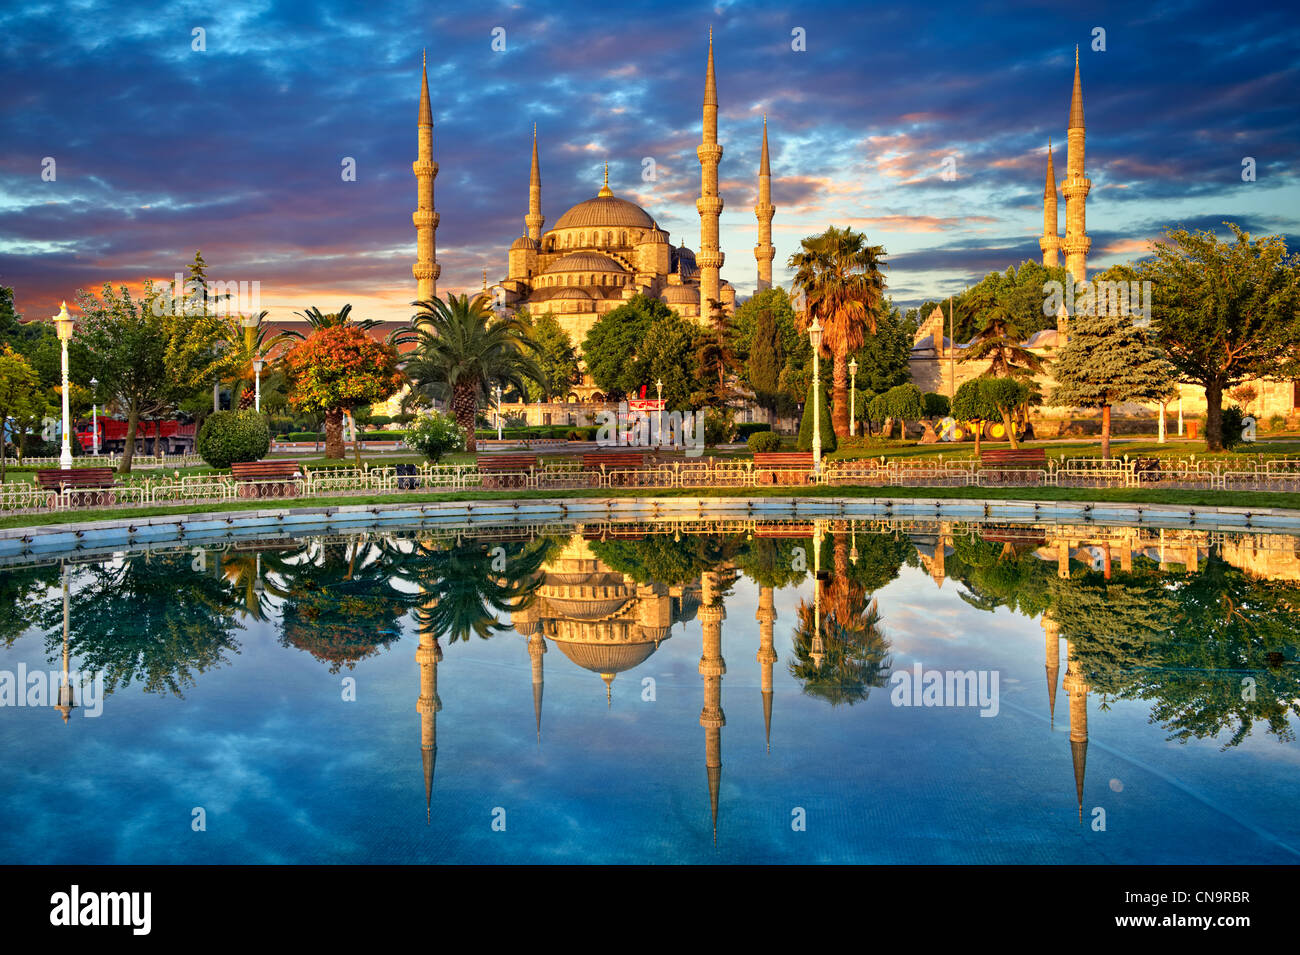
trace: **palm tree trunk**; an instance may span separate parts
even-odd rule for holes
[[[325,455],[327,459],[342,459],[345,453],[342,430],[342,421],[343,413],[341,407],[328,410],[325,417]]]
[[[478,382],[461,382],[457,384],[452,395],[451,410],[457,422],[466,434],[466,450],[471,453],[476,452],[476,439],[475,434],[476,426]]]
[[[847,351],[836,351],[833,364],[832,422],[832,426],[837,439],[847,438],[849,434],[848,383]]]

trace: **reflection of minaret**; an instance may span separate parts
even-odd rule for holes
[[[721,704],[721,682],[726,670],[721,647],[721,623],[726,614],[718,596],[718,573],[706,571],[701,577],[703,604],[699,611],[703,636],[699,671],[704,680],[704,702],[699,723],[706,730],[706,763],[714,842],[716,846],[721,765],[720,728],[726,724]]]
[[[419,642],[415,658],[420,668],[420,695],[416,706],[421,718],[421,745],[426,797],[426,820],[431,820],[431,797],[436,759],[436,715],[442,706],[437,690],[437,665],[443,656],[441,648],[428,627],[423,625],[420,629]]]
[[[533,698],[535,715],[537,741],[540,745],[540,731],[544,682],[543,661],[543,656],[547,651],[544,637],[539,632],[531,635],[528,640],[528,649],[531,660]]]
[[[1076,658],[1072,642],[1067,638],[1066,642],[1067,656],[1067,671],[1062,685],[1069,695],[1070,723],[1070,739],[1080,823],[1082,819],[1083,791],[1088,738],[1087,715],[1087,696],[1090,688],[1084,679]]]
[[[69,582],[68,569],[66,563],[62,566],[63,633],[62,679],[58,693],[58,704],[55,708],[60,711],[65,725],[69,722],[71,710],[75,707],[73,689],[69,682]]]
[[[1058,577],[1062,579],[1068,579],[1070,576],[1070,557],[1071,555],[1069,542],[1063,538],[1058,541]]]
[[[769,586],[760,586],[759,606],[755,617],[760,623],[760,647],[756,658],[761,665],[761,692],[763,704],[766,746],[770,753],[770,735],[773,695],[773,665],[779,657],[774,649],[773,634],[776,617],[773,600],[773,588]]]
[[[1059,644],[1060,632],[1059,623],[1051,616],[1050,611],[1045,611],[1040,620],[1045,636],[1045,667],[1048,686],[1049,717],[1054,727],[1054,712],[1057,690],[1057,681],[1059,672],[1060,652]]]

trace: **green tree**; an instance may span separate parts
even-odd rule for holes
[[[654,382],[663,381],[662,393],[666,409],[687,412],[697,409],[707,385],[696,375],[699,329],[693,322],[673,313],[651,324],[642,341],[638,363],[645,378],[633,386],[632,391],[638,393],[641,386],[645,385],[648,395],[658,395]]]
[[[100,394],[110,396],[127,416],[125,448],[120,466],[121,473],[130,473],[138,425],[142,418],[159,417],[173,411],[181,400],[225,374],[228,359],[219,347],[221,328],[217,316],[209,314],[192,315],[171,306],[168,294],[145,281],[143,299],[136,301],[124,285],[116,293],[110,284],[103,287],[100,297],[82,291],[77,298],[85,317],[77,337],[92,357],[93,374],[99,381]]]
[[[524,334],[536,344],[535,358],[539,372],[539,380],[526,379],[525,384],[528,400],[533,401],[565,400],[571,386],[582,380],[576,350],[568,334],[550,312],[533,317],[525,312],[521,317],[524,324]]]
[[[832,226],[824,233],[801,240],[801,250],[790,257],[789,266],[796,270],[794,286],[803,291],[807,300],[807,316],[817,318],[823,330],[822,348],[833,356],[832,392],[834,432],[841,438],[849,435],[848,364],[850,354],[862,346],[867,335],[875,333],[885,283],[881,269],[885,264],[883,246],[868,246],[865,235]]]
[[[821,383],[821,396],[817,404],[820,417],[820,437],[823,454],[836,450],[837,440],[831,420],[831,415],[828,398],[827,382],[823,379]],[[797,448],[801,451],[812,451],[814,403],[813,399],[814,391],[811,381],[808,388],[797,439]]]
[[[785,358],[784,345],[777,333],[775,320],[770,309],[762,309],[754,324],[753,336],[746,367],[746,381],[755,396],[755,402],[771,416],[776,414],[779,401],[780,374]]]
[[[1112,405],[1121,402],[1160,402],[1173,386],[1173,369],[1146,332],[1136,326],[1131,315],[1121,314],[1116,310],[1099,309],[1073,318],[1068,341],[1053,364],[1053,376],[1057,383],[1048,403],[1058,406],[1102,409],[1102,459],[1110,459],[1111,415]]]
[[[1011,411],[1027,397],[1028,387],[1010,378],[993,378],[986,376],[979,376],[963,383],[957,389],[952,404],[952,413],[957,419],[974,423],[976,455],[980,454],[981,436],[985,422],[1001,419],[1006,427],[1013,448],[1018,447],[1011,421]]]
[[[1207,407],[1206,443],[1210,451],[1222,450],[1221,425],[1223,392],[1243,380],[1264,377],[1295,377],[1300,371],[1300,266],[1279,235],[1254,240],[1234,223],[1227,223],[1235,239],[1220,243],[1212,231],[1167,230],[1164,240],[1156,243],[1152,256],[1138,266],[1139,278],[1152,283],[1152,322],[1158,341],[1182,380],[1205,388]]]
[[[643,343],[655,324],[677,318],[676,314],[663,302],[638,294],[625,303],[599,317],[587,334],[582,347],[588,374],[605,395],[613,400],[638,393],[641,386],[655,381],[647,366]]]
[[[37,404],[44,405],[40,395],[40,384],[38,375],[24,357],[14,351],[6,344],[0,347],[0,485],[5,481],[7,456],[5,431],[9,428],[9,418],[27,417],[33,414]]]
[[[958,362],[989,361],[988,374],[997,377],[1012,377],[1028,380],[1044,370],[1044,361],[1021,344],[1027,337],[1024,329],[1019,324],[1016,307],[1012,297],[1015,288],[1008,289],[980,288],[963,297],[962,310],[975,329],[975,337],[969,346],[962,350]]]
[[[488,402],[491,388],[498,382],[524,393],[526,380],[538,381],[542,373],[533,357],[537,345],[527,337],[523,322],[515,316],[496,317],[490,309],[487,297],[479,295],[471,301],[467,295],[451,296],[445,300],[436,297],[431,301],[415,303],[419,310],[407,334],[416,344],[405,366],[413,386],[407,400],[444,401],[467,436],[466,451],[476,451],[475,428],[479,404]]]

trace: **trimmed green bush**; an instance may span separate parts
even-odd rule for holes
[[[780,436],[770,430],[756,432],[750,435],[747,441],[748,450],[753,453],[773,452],[779,450],[781,445]]]
[[[215,468],[227,468],[233,463],[257,461],[266,455],[270,447],[270,432],[264,416],[252,410],[240,411],[215,411],[207,417],[197,437],[196,450],[208,465]]]
[[[737,439],[743,439],[747,440],[751,435],[762,432],[772,430],[770,424],[763,422],[751,422],[736,424],[736,431]]]
[[[924,417],[929,419],[942,418],[950,415],[950,401],[948,396],[932,392],[927,392],[923,396]]]

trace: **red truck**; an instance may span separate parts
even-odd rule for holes
[[[171,454],[192,452],[195,446],[196,428],[194,424],[184,424],[175,420],[153,421],[142,421],[138,423],[134,449],[138,453],[154,453],[157,438],[158,451]],[[101,453],[119,453],[125,450],[127,421],[101,417],[98,421],[99,433],[99,448]],[[91,453],[94,449],[94,435],[90,422],[83,422],[76,433],[84,452]]]

